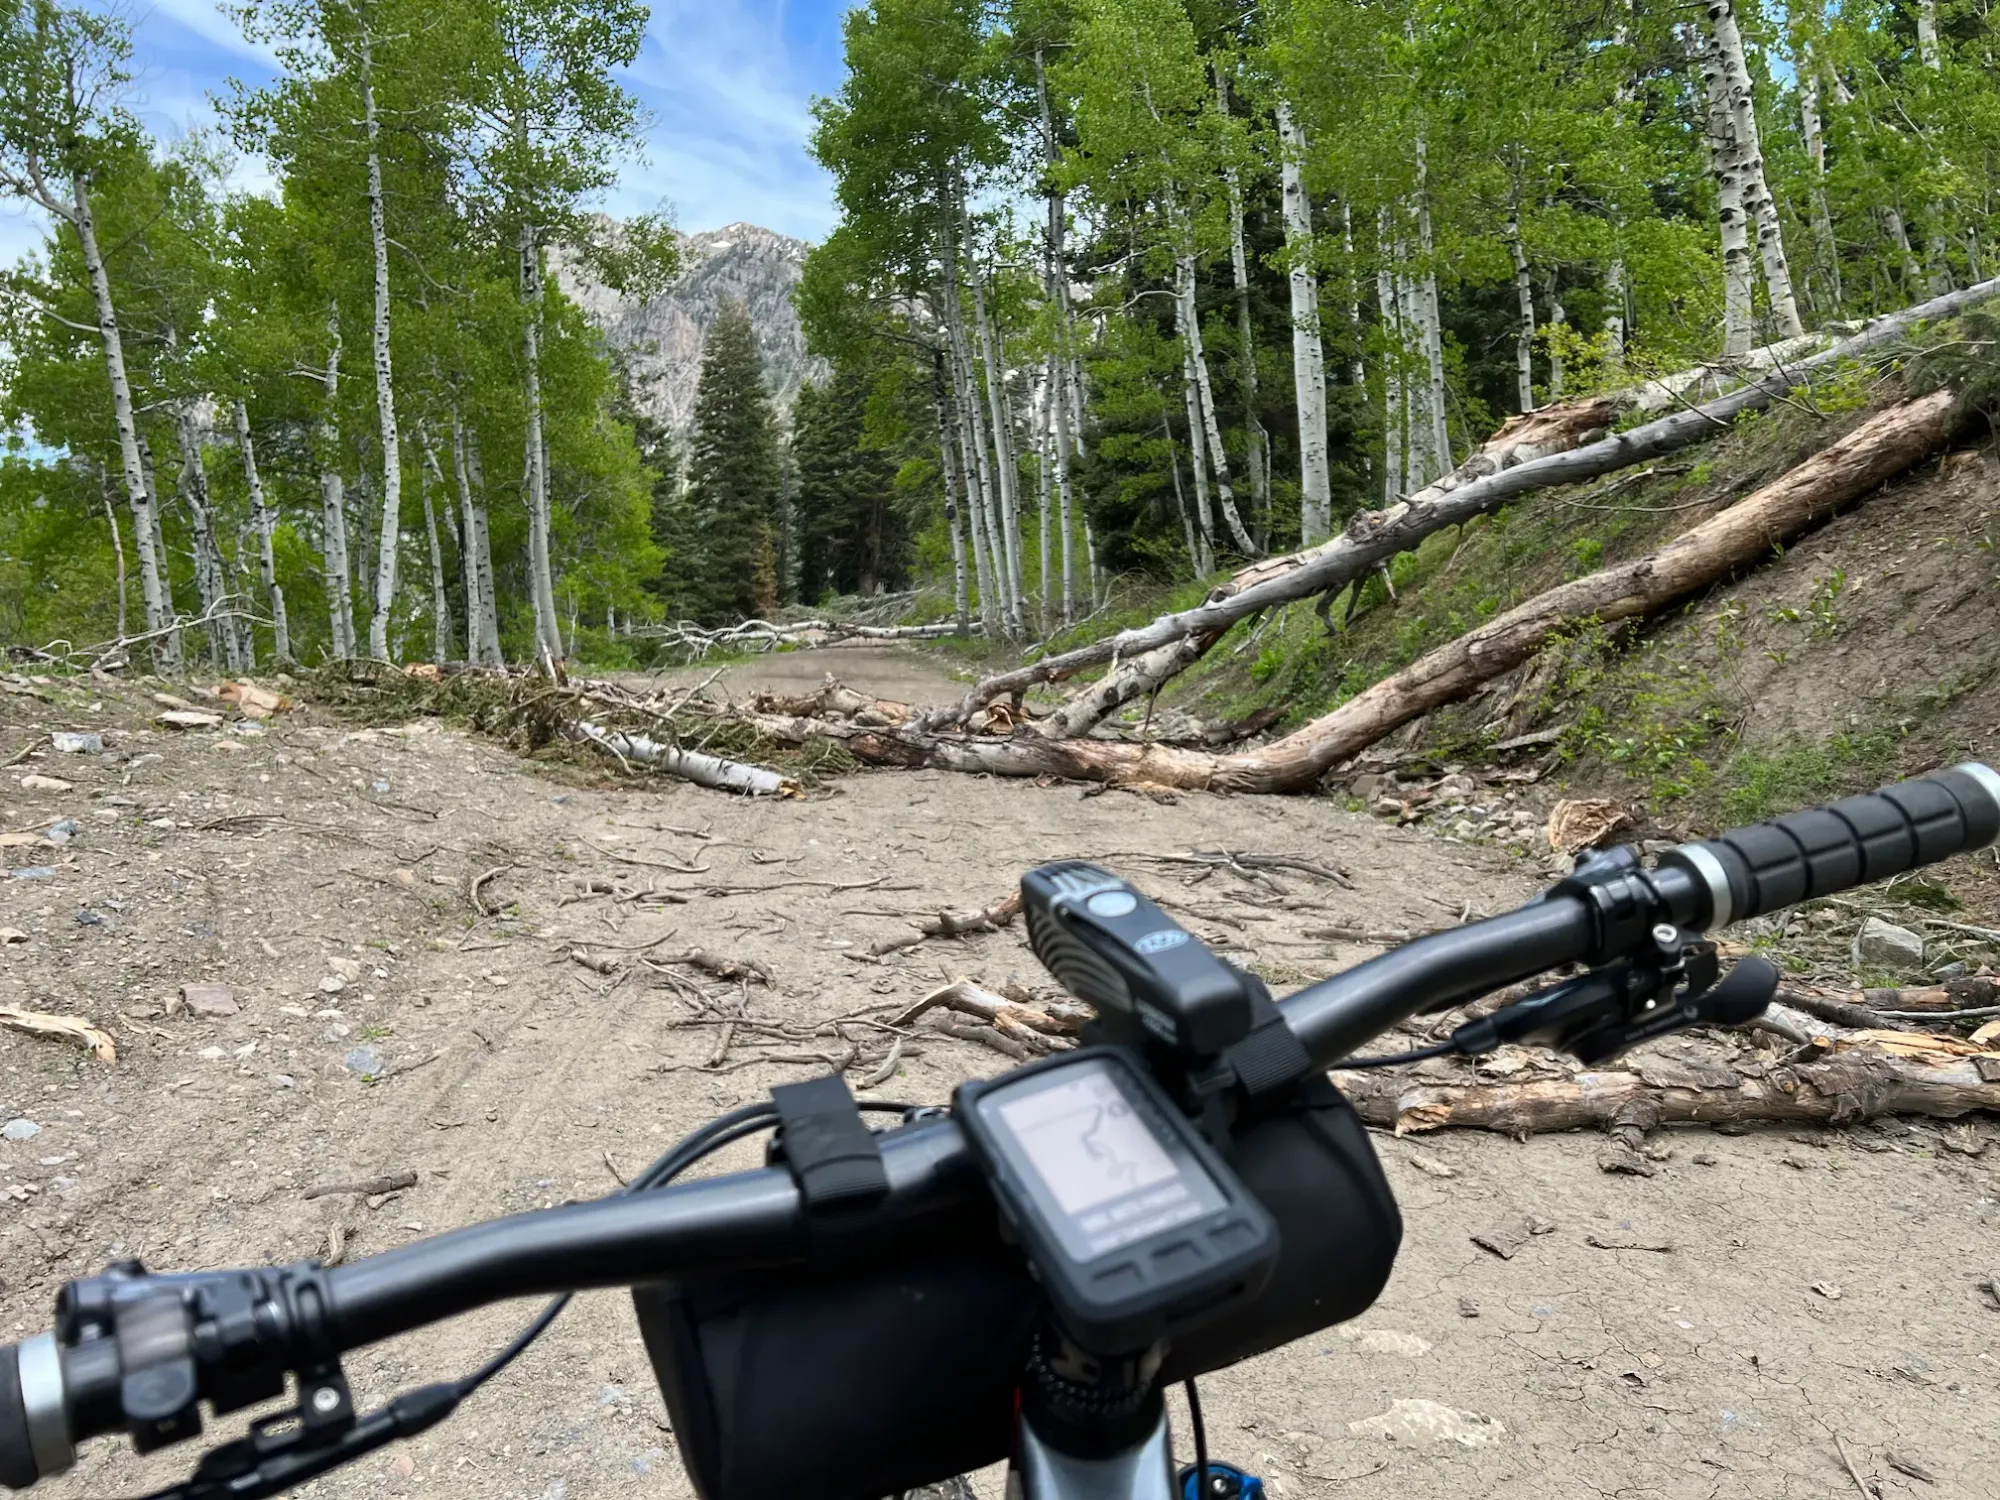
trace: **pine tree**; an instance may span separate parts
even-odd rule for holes
[[[908,536],[903,517],[893,505],[896,473],[888,455],[868,441],[866,411],[873,371],[848,365],[838,367],[828,383],[802,387],[794,412],[793,454],[797,468],[796,495],[800,598],[813,603],[826,594],[867,594],[902,583],[908,565]]]
[[[706,336],[689,453],[690,498],[701,559],[700,581],[681,576],[707,619],[743,618],[765,614],[775,605],[777,593],[777,537],[780,490],[779,454],[775,426],[749,316],[740,301],[724,302]]]

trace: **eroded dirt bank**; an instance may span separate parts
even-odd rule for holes
[[[1321,800],[1184,796],[1176,803],[935,773],[855,775],[797,802],[745,802],[689,788],[594,789],[538,773],[495,746],[427,725],[361,731],[308,708],[254,735],[159,729],[143,690],[100,699],[58,684],[0,701],[0,761],[48,729],[104,729],[104,755],[33,754],[0,780],[1,833],[75,819],[69,843],[1,848],[0,923],[0,1004],[92,1016],[118,1038],[112,1068],[56,1043],[0,1032],[0,1121],[26,1121],[0,1141],[0,1313],[10,1339],[45,1326],[55,1285],[122,1255],[171,1269],[377,1251],[483,1217],[602,1193],[687,1129],[821,1063],[753,1061],[761,1053],[840,1054],[849,1041],[692,1023],[703,991],[763,1026],[794,1028],[924,994],[945,974],[1044,982],[1015,930],[866,959],[927,910],[986,905],[1038,860],[1083,855],[1129,869],[1200,933],[1293,983],[1371,952],[1302,938],[1307,926],[1420,927],[1519,901],[1535,882],[1500,856],[1392,829]],[[2000,1311],[1978,1283],[1999,1271],[2000,1132],[1991,1123],[1675,1135],[1653,1178],[1603,1175],[1590,1137],[1377,1139],[1407,1215],[1406,1249],[1385,1300],[1361,1321],[1203,1381],[1213,1451],[1265,1474],[1278,1494],[1436,1500],[1576,1492],[1673,1497],[1835,1495],[1855,1489],[1841,1453],[1888,1494],[2000,1495]],[[313,1494],[565,1499],[689,1493],[623,1296],[585,1296],[531,1353],[443,1428],[310,1488]],[[505,1339],[526,1311],[508,1307],[357,1355],[348,1367],[364,1402],[470,1367]],[[891,696],[939,697],[948,685],[926,662],[869,650],[774,657],[731,672],[731,689],[809,687],[830,667],[856,688]],[[1347,869],[1355,889],[1285,877],[1282,891],[1143,857],[1213,846],[1310,853]],[[879,1092],[930,1102],[1005,1059],[969,1042],[925,1035]],[[90,1497],[140,1492],[183,1471],[191,1452],[138,1461],[102,1443],[51,1494]],[[699,948],[768,969],[769,987],[632,962]],[[228,984],[236,1014],[169,1013],[182,984]],[[416,1185],[383,1195],[306,1190],[401,1173]],[[620,960],[609,975],[571,960],[576,947]],[[22,787],[24,774],[68,781],[66,790]]]

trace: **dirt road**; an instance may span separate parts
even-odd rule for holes
[[[1033,862],[1081,854],[1130,869],[1204,936],[1292,983],[1365,955],[1300,938],[1305,925],[1422,926],[1519,901],[1534,884],[1496,855],[1390,829],[1324,801],[1184,796],[1177,804],[933,773],[856,775],[797,802],[746,802],[690,788],[597,789],[528,767],[498,747],[427,725],[361,731],[309,708],[255,735],[153,728],[146,690],[56,684],[0,699],[0,761],[47,729],[105,729],[104,755],[34,754],[0,780],[1,833],[75,819],[68,844],[2,848],[0,1003],[92,1016],[119,1039],[114,1067],[57,1044],[0,1032],[0,1124],[0,1204],[0,1332],[13,1339],[45,1326],[58,1283],[130,1254],[166,1270],[380,1251],[471,1220],[603,1193],[696,1123],[822,1065],[751,1059],[839,1052],[841,1037],[789,1040],[780,1031],[921,995],[946,973],[1043,983],[1016,932],[921,947],[878,964],[862,955],[924,911],[992,902]],[[1651,1179],[1601,1174],[1594,1139],[1377,1138],[1407,1215],[1406,1247],[1387,1296],[1366,1318],[1202,1382],[1213,1451],[1264,1474],[1277,1495],[1426,1500],[1588,1493],[1671,1497],[1846,1495],[1856,1489],[1840,1451],[1886,1494],[2000,1496],[2000,1314],[1975,1284],[1995,1272],[2000,1133],[1986,1124],[1676,1136]],[[594,1293],[447,1426],[311,1487],[311,1494],[562,1499],[689,1493],[624,1297]],[[364,1404],[471,1366],[506,1339],[528,1310],[510,1306],[356,1355],[348,1368]],[[1289,878],[1283,898],[1225,875],[1197,885],[1153,856],[1215,845],[1309,853],[1347,868],[1355,889]],[[914,698],[948,690],[928,664],[890,653],[768,657],[733,683],[809,687],[829,666],[867,690]],[[883,1091],[929,1102],[1005,1060],[972,1043],[926,1036]],[[102,1442],[50,1494],[134,1494],[185,1470],[188,1450],[139,1461]],[[695,946],[769,969],[769,987],[641,964]],[[229,984],[236,1015],[169,1013],[181,985]],[[1470,1236],[1532,1219],[1539,1230],[1503,1261]],[[417,1184],[385,1195],[305,1192],[401,1172]],[[698,1007],[741,1000],[745,1023],[728,1034]],[[570,960],[576,947],[619,962],[609,975]],[[66,780],[67,790],[19,786],[23,774]]]

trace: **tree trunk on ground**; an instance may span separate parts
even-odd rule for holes
[[[933,350],[933,402],[937,423],[947,525],[951,543],[954,569],[954,604],[958,635],[963,638],[970,633],[969,603],[962,502],[963,487],[952,434],[943,365],[943,352]]]
[[[401,481],[399,433],[395,413],[390,338],[391,309],[382,176],[377,142],[379,132],[372,81],[372,55],[370,39],[364,25],[360,41],[360,78],[365,136],[368,142],[367,171],[370,234],[373,254],[373,357],[383,470],[382,510],[378,541],[374,595],[375,605],[370,627],[370,655],[381,660],[389,660],[388,631],[393,612],[399,550]]]
[[[913,729],[886,732],[892,741],[849,742],[861,759],[1018,775],[1054,775],[1119,783],[1142,781],[1188,789],[1272,793],[1308,790],[1334,765],[1373,744],[1398,727],[1527,661],[1558,635],[1582,624],[1644,617],[1758,560],[1805,525],[1877,488],[1944,443],[1955,396],[1946,389],[1882,412],[1755,494],[1692,528],[1654,554],[1562,584],[1423,657],[1306,726],[1262,748],[1225,755],[1097,740],[936,740]],[[1185,653],[1190,661],[1202,652],[1198,644]]]
[[[337,406],[341,344],[337,310],[330,310],[327,324],[329,347],[321,382],[324,402],[316,430],[319,455],[323,529],[322,558],[329,614],[331,654],[338,660],[352,659],[357,653],[352,606],[345,509],[344,480],[341,472]]]
[[[1515,1135],[1611,1126],[1640,1111],[1657,1124],[1805,1121],[1851,1124],[1884,1115],[1910,1114],[1949,1118],[2000,1107],[2000,1082],[1987,1081],[1972,1060],[1942,1054],[1930,1059],[1907,1058],[1858,1047],[1817,1061],[1775,1066],[1762,1077],[1745,1076],[1734,1069],[1656,1057],[1632,1058],[1629,1070],[1583,1072],[1571,1078],[1494,1083],[1436,1083],[1384,1072],[1335,1071],[1331,1077],[1368,1124],[1405,1133],[1452,1127],[1486,1129]]]
[[[1511,205],[1506,227],[1518,307],[1515,347],[1517,398],[1520,414],[1531,414],[1536,408],[1533,385],[1532,355],[1536,326],[1531,275],[1520,228],[1518,190]]]
[[[95,315],[110,388],[126,498],[134,516],[134,528],[147,633],[164,630],[174,611],[164,579],[165,559],[157,549],[158,523],[143,477],[130,384],[124,359],[123,342],[106,269],[96,236],[94,216],[87,182],[81,178],[75,181],[72,225],[78,236],[82,257],[93,295]],[[152,649],[156,663],[167,672],[178,666],[178,637],[171,632],[156,637]]]
[[[1719,95],[1729,128],[1725,150],[1740,183],[1744,210],[1754,231],[1769,303],[1779,337],[1796,337],[1803,331],[1796,306],[1776,204],[1770,189],[1761,150],[1753,89],[1733,0],[1705,0],[1710,36],[1707,63],[1718,75],[1709,87]]]
[[[2000,292],[2000,280],[1993,280],[1879,319],[1862,332],[1815,355],[1779,367],[1761,379],[1705,404],[1575,448],[1576,430],[1550,437],[1564,449],[1527,458],[1461,483],[1442,483],[1389,510],[1358,512],[1342,535],[1322,547],[1247,567],[1201,605],[979,682],[963,699],[925,714],[919,726],[931,730],[964,720],[990,699],[1065,678],[1085,668],[1148,651],[1186,634],[1221,629],[1255,612],[1298,599],[1335,591],[1437,531],[1492,511],[1517,495],[1592,478],[1674,452],[1715,435],[1744,411],[1761,409],[1819,369],[1896,338],[1915,323],[1949,316]],[[1469,471],[1491,461],[1495,439],[1462,469]],[[1609,400],[1602,411],[1615,414],[1617,403]]]
[[[1195,391],[1213,477],[1218,508],[1235,544],[1246,558],[1257,554],[1235,504],[1228,457],[1224,446],[1207,366],[1195,295],[1195,266],[1192,254],[1184,253],[1177,257],[1176,268],[1180,330],[1187,352],[1187,364],[1194,377]]]
[[[1301,546],[1311,546],[1326,539],[1331,529],[1331,497],[1323,346],[1319,321],[1317,280],[1310,260],[1312,240],[1311,205],[1301,177],[1306,140],[1287,103],[1281,100],[1275,110],[1281,145],[1281,194],[1286,237],[1293,344],[1293,363],[1301,471]]]
[[[550,503],[540,375],[540,346],[542,307],[542,276],[536,227],[524,221],[519,232],[519,285],[527,313],[523,323],[527,412],[527,467],[530,531],[530,584],[537,630],[537,654],[559,663],[565,656],[553,589]]]
[[[273,545],[274,517],[265,495],[255,457],[251,430],[245,403],[239,400],[234,403],[234,418],[239,454],[251,507],[253,525],[259,546],[259,576],[272,613],[276,659],[282,665],[293,661],[283,589],[277,581]]]

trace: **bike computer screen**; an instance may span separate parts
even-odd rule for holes
[[[958,1116],[981,1157],[1004,1216],[1019,1237],[1068,1332],[1082,1344],[1108,1354],[1137,1348],[1259,1291],[1277,1252],[1276,1230],[1268,1216],[1136,1060],[1121,1047],[1075,1052],[959,1091]]]

